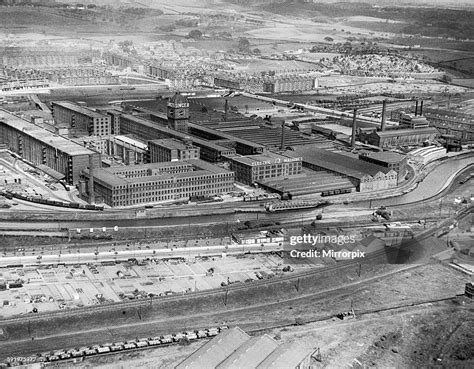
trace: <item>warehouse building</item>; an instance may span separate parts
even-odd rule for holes
[[[234,327],[224,331],[209,341],[189,356],[175,367],[176,369],[197,368],[221,369],[240,368],[246,368],[267,369],[274,368],[299,369],[310,368],[312,350],[308,349],[305,345],[300,345],[296,342],[283,344],[280,344],[272,338],[266,334],[252,337],[237,327]]]
[[[230,164],[231,170],[235,172],[235,181],[251,185],[269,178],[276,178],[280,177],[285,178],[291,177],[300,174],[302,171],[302,158],[291,156],[288,154],[278,154],[270,152],[263,153],[265,154],[242,156],[231,156],[227,157],[227,160]]]
[[[326,150],[309,147],[298,147],[294,149],[294,152],[303,157],[303,166],[314,171],[325,171],[339,175],[349,179],[359,192],[363,192],[381,190],[396,187],[398,180],[398,175],[396,171],[391,169],[358,159],[354,157]]]
[[[390,169],[394,170],[398,175],[398,179],[400,180],[406,175],[407,169],[407,156],[394,152],[385,151],[383,152],[364,152],[359,155],[359,159],[368,162]]]
[[[426,127],[428,128],[408,129],[397,129],[381,131],[371,130],[373,131],[360,131],[359,140],[364,143],[373,145],[382,148],[387,149],[402,146],[414,146],[422,144],[426,142],[433,142],[438,137],[439,133],[437,129],[433,127]]]
[[[178,161],[200,159],[200,149],[195,146],[194,147],[190,141],[186,143],[175,139],[172,138],[168,139],[163,139],[148,141],[149,159],[151,163],[159,162]]]
[[[355,185],[348,179],[339,175],[325,171],[321,171],[313,172],[309,171],[290,178],[271,178],[258,181],[259,186],[267,190],[278,194],[283,197],[287,197],[290,199],[294,199],[300,196],[312,194],[319,194],[322,196],[329,196],[355,192]]]
[[[101,157],[100,153],[86,148],[81,145],[54,134],[40,127],[18,117],[0,108],[0,143],[6,145],[9,150],[17,154],[26,160],[38,166],[52,169],[51,174],[57,173],[57,177],[64,178],[67,183],[76,185],[79,181],[81,171],[89,166],[89,156],[92,156],[93,164],[96,168],[101,168]]]
[[[68,127],[68,133],[69,137],[89,136],[106,136],[111,134],[111,115],[103,114],[79,105],[69,102],[64,101],[62,102],[52,102],[52,111],[56,126],[57,125],[62,126],[64,125]]]
[[[193,197],[200,196],[209,197],[231,192],[234,186],[234,173],[201,160],[192,160],[185,162],[172,162],[145,164],[136,166],[103,168],[99,170],[93,170],[93,186],[96,199],[112,207],[127,206],[167,201],[188,200]],[[88,183],[90,179],[90,171],[84,169],[80,189],[81,195],[85,198],[90,198]]]

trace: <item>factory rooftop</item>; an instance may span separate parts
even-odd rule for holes
[[[159,180],[170,180],[182,178],[189,178],[217,174],[230,173],[230,171],[215,165],[211,164],[199,159],[195,159],[179,162],[165,162],[144,164],[122,167],[118,167],[102,168],[93,172],[95,181],[96,180],[112,186],[125,186],[129,184],[152,182]],[[150,169],[150,175],[140,176],[140,175],[128,177],[121,172],[137,172]],[[179,167],[186,171],[178,173],[171,173],[167,172],[167,168],[171,169]],[[84,171],[88,174],[88,169]]]
[[[121,141],[132,146],[139,148],[143,150],[147,150],[148,147],[147,144],[127,136],[123,135],[118,135],[114,137],[115,139],[116,140]]]
[[[191,140],[195,145],[200,146],[205,146],[209,148],[213,149],[217,151],[228,151],[230,148],[220,145],[216,144],[209,140],[204,139],[188,134],[171,129],[165,126],[162,126],[149,120],[134,115],[128,114],[123,114],[122,117],[129,120],[139,123],[144,126],[154,129],[167,135],[184,141]]]
[[[374,176],[378,173],[381,172],[385,174],[389,172],[390,169],[349,156],[321,149],[305,146],[307,147],[299,147],[294,148],[295,153],[303,157],[303,163],[311,165],[354,178],[361,179],[367,175]]]
[[[183,142],[177,139],[171,138],[169,139],[159,139],[151,140],[150,142],[161,146],[170,149],[183,150],[187,148],[188,146]]]
[[[438,133],[437,129],[433,127],[425,127],[427,128],[407,129],[393,129],[381,131],[377,131],[376,134],[380,137],[405,136],[403,135],[425,134],[429,134]]]
[[[395,152],[389,151],[385,151],[381,152],[367,152],[363,154],[371,158],[377,159],[377,160],[392,164],[396,164],[405,159],[406,156]]]
[[[274,368],[288,369],[302,367],[306,363],[309,358],[310,350],[304,345],[299,345],[295,342],[281,345],[271,337],[267,335],[252,337],[236,326],[219,334],[201,347],[176,366],[176,369],[209,368],[221,369],[240,368],[263,368],[267,369]]]
[[[302,158],[296,155],[294,155],[290,152],[285,152],[285,154],[279,154],[268,151],[262,154],[244,156],[236,155],[231,157],[231,160],[237,162],[248,165],[253,166],[265,164],[273,164],[289,162],[293,162],[302,161]]]
[[[92,118],[102,118],[106,117],[104,115],[97,112],[88,108],[66,101],[54,101],[53,100],[52,105],[57,105],[73,111],[74,111],[79,114],[86,115]]]
[[[208,342],[203,346],[188,357],[175,368],[177,369],[206,368],[214,368],[222,362],[242,345],[250,339],[250,336],[239,328],[235,327],[227,330],[217,336]]]
[[[243,125],[239,127],[235,126],[231,128],[220,125],[214,128],[220,132],[224,133],[262,145],[266,147],[280,147],[282,139],[282,131],[280,126],[274,127],[273,128],[265,126]],[[285,147],[299,145],[305,145],[316,142],[328,141],[327,139],[318,137],[318,138],[307,136],[300,132],[299,132],[286,128],[284,130],[284,143]]]
[[[0,122],[5,124],[18,131],[21,131],[48,146],[53,147],[71,156],[80,155],[87,155],[96,154],[96,152],[88,149],[80,145],[61,136],[55,135],[43,128],[18,117],[0,108]]]
[[[190,132],[194,133],[205,134],[209,136],[210,140],[214,135],[215,139],[226,139],[249,146],[257,148],[264,149],[264,146],[254,141],[248,140],[237,136],[233,134],[228,134],[224,132],[220,131],[197,124],[189,123],[188,125]]]

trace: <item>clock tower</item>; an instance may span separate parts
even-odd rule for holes
[[[169,99],[167,105],[167,109],[168,127],[174,130],[184,132],[188,132],[189,106],[189,102],[187,98],[178,93],[177,93]]]

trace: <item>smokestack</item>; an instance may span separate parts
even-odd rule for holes
[[[284,120],[282,123],[281,142],[281,150],[285,150],[285,132],[284,130],[285,124]]]
[[[415,118],[417,116],[418,110],[418,100],[416,100],[415,111]]]
[[[89,182],[88,186],[89,196],[89,203],[92,204],[95,202],[94,187],[93,172],[94,168],[93,161],[93,154],[89,155]]]
[[[423,114],[423,99],[420,104],[420,111],[419,115],[422,116]]]
[[[381,124],[381,131],[383,131],[385,130],[386,118],[386,100],[384,100],[383,103],[382,111]]]
[[[353,148],[355,147],[356,135],[356,119],[357,109],[354,109],[353,114],[352,134],[351,139],[351,147]]]

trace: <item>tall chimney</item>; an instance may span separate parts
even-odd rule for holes
[[[93,161],[93,154],[89,155],[89,182],[88,186],[89,196],[89,203],[92,204],[95,202],[94,187],[93,172],[94,168]]]
[[[423,99],[420,104],[420,111],[419,115],[422,116],[423,114]]]
[[[384,99],[382,108],[381,125],[381,131],[383,131],[385,130],[386,118],[386,99],[385,101]]]
[[[356,135],[356,119],[357,109],[354,109],[353,114],[352,134],[351,139],[351,147],[353,148],[355,147]]]
[[[228,119],[228,109],[229,109],[228,105],[228,101],[226,98],[225,102],[224,111],[224,121],[227,121]]]
[[[416,100],[415,111],[415,118],[417,116],[418,110],[418,100]]]
[[[281,150],[285,150],[285,123],[283,120],[282,124],[281,139]]]

